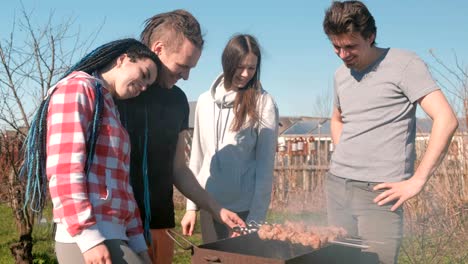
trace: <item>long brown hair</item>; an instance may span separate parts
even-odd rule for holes
[[[257,40],[253,36],[246,34],[239,34],[241,35],[236,35],[230,39],[225,48],[222,55],[222,64],[224,75],[224,82],[226,87],[230,87],[237,68],[247,54],[251,53],[258,57],[256,71],[254,75],[244,88],[238,90],[234,103],[233,108],[235,115],[231,130],[239,131],[243,126],[249,116],[249,125],[254,126],[259,120],[259,116],[257,110],[257,102],[261,91],[260,78],[261,55],[259,46]]]

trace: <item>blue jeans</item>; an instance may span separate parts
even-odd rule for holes
[[[373,187],[379,183],[357,181],[339,177],[328,173],[326,183],[326,188],[328,219],[329,225],[340,226],[345,228],[350,236],[359,236],[371,247],[363,252],[362,257],[368,259],[368,262],[363,259],[361,263],[371,262],[376,263],[375,259],[378,255],[378,262],[389,264],[397,263],[399,250],[401,244],[403,229],[403,210],[400,206],[394,213],[390,209],[396,201],[380,206],[372,201],[379,194],[384,190],[373,191]]]

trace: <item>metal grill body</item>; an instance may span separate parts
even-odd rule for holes
[[[359,257],[362,249],[338,245],[328,245],[322,248],[315,250],[310,247],[294,244],[287,242],[271,240],[267,241],[261,240],[256,233],[246,235],[222,240],[212,243],[204,244],[193,248],[192,263],[196,264],[207,263],[242,264],[247,263],[258,264],[256,263],[271,264],[285,264],[283,263],[294,264],[304,263],[313,264],[319,263],[328,264],[342,264],[359,263]]]

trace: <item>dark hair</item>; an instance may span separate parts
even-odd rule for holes
[[[47,111],[50,99],[54,90],[42,101],[35,114],[27,135],[24,146],[24,160],[19,172],[19,178],[25,180],[26,187],[24,202],[24,210],[29,203],[33,213],[40,213],[45,205],[47,189],[46,160]],[[105,44],[92,51],[72,67],[65,73],[64,78],[74,71],[82,71],[91,74],[113,64],[118,57],[123,54],[127,54],[133,61],[142,58],[148,58],[155,62],[159,71],[159,61],[156,55],[146,46],[140,42],[134,39],[122,39]],[[97,140],[103,111],[103,98],[98,81],[94,87],[96,95],[93,117],[90,127],[91,132],[86,142],[87,156],[87,160],[85,166],[85,173],[88,174],[92,161]]]
[[[167,45],[168,49],[173,51],[180,47],[183,41],[184,37],[187,39],[199,49],[202,50],[204,42],[201,32],[200,25],[196,18],[190,12],[180,9],[169,12],[158,14],[150,18],[145,21],[145,27],[140,36],[142,42],[149,47],[157,40],[163,41],[165,44],[169,43],[172,45]]]
[[[89,74],[103,69],[113,64],[117,58],[123,54],[126,54],[130,58],[132,62],[142,58],[150,58],[156,65],[159,72],[160,67],[160,62],[156,54],[153,52],[146,46],[138,40],[132,38],[128,38],[110,42],[98,47],[83,58],[66,72],[62,78],[65,77],[74,71],[83,71]]]
[[[229,40],[222,54],[222,64],[224,75],[224,82],[226,87],[231,87],[233,78],[237,68],[247,54],[251,53],[258,57],[256,71],[251,80],[247,83],[245,88],[239,89],[235,99],[233,108],[235,114],[234,121],[231,128],[234,131],[239,131],[245,123],[247,116],[250,117],[250,125],[253,125],[260,120],[257,111],[257,101],[261,88],[260,79],[261,57],[260,48],[257,41],[253,36],[246,34],[239,34],[241,35],[236,35]]]
[[[336,1],[326,10],[323,26],[325,32],[328,36],[333,35],[337,35],[349,33],[359,33],[364,39],[368,39],[374,34],[376,38],[377,30],[374,18],[365,5],[359,1],[348,1],[342,2]],[[375,38],[372,44],[375,45]]]

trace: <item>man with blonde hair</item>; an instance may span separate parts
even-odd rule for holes
[[[200,25],[193,15],[184,10],[176,10],[169,12],[155,15],[146,21],[145,28],[141,34],[141,41],[157,54],[162,64],[162,68],[158,76],[157,84],[147,90],[144,95],[131,100],[120,101],[119,108],[122,121],[131,136],[132,151],[130,176],[136,199],[142,213],[142,219],[147,232],[147,238],[152,237],[152,245],[149,249],[155,264],[167,264],[172,263],[174,247],[173,241],[166,235],[166,231],[175,227],[174,217],[173,184],[185,195],[222,222],[231,227],[244,224],[242,220],[235,214],[219,206],[198,183],[193,174],[187,166],[185,156],[185,139],[188,127],[189,107],[186,95],[180,88],[175,85],[179,79],[187,80],[191,69],[195,67],[200,57],[204,43],[201,33]]]

